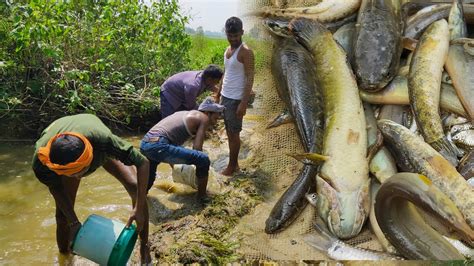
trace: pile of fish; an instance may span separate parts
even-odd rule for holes
[[[315,224],[316,233],[305,236],[307,243],[326,253],[331,259],[427,259],[436,260],[471,259],[473,255],[474,237],[474,189],[472,185],[474,175],[474,39],[469,38],[470,23],[474,23],[474,4],[462,4],[460,0],[446,3],[388,0],[325,0],[312,7],[266,8],[250,13],[260,17],[274,38],[274,50],[272,60],[272,71],[277,83],[278,94],[288,108],[270,126],[276,126],[290,116],[294,122],[305,153],[291,155],[305,164],[301,172],[275,205],[266,222],[266,233],[275,233],[283,230],[296,219],[308,202],[315,207],[324,224]],[[338,239],[351,239],[359,234],[368,217],[372,229],[387,253],[382,254],[350,247]]]

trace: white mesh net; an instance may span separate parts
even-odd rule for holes
[[[265,64],[260,68],[256,69],[256,81],[254,85],[254,90],[257,94],[253,108],[248,110],[244,120],[244,127],[254,129],[249,145],[252,150],[252,155],[241,164],[247,167],[257,167],[270,174],[274,184],[270,199],[256,207],[252,213],[243,218],[234,230],[243,236],[239,250],[247,259],[264,260],[324,260],[328,259],[324,254],[309,246],[302,239],[302,234],[313,231],[312,224],[317,217],[316,211],[312,206],[308,205],[295,221],[281,233],[269,235],[264,232],[265,222],[274,205],[282,194],[299,174],[302,164],[286,154],[304,152],[293,123],[285,124],[275,128],[265,129],[269,122],[284,110],[284,105],[278,96],[275,83],[271,74],[270,65],[270,56],[264,58]],[[374,250],[382,251],[382,247],[370,229],[369,230],[368,220],[361,233],[357,237],[345,242],[351,245]],[[305,1],[301,0],[291,1],[275,0],[271,1],[258,0],[256,1],[247,1],[245,8],[255,8],[265,6],[307,6],[321,1]],[[244,23],[259,24],[258,20],[254,18],[245,18]],[[256,44],[260,45],[267,45],[266,49],[272,49],[268,44]],[[268,36],[264,36],[265,40],[272,39]]]

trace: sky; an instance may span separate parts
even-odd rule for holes
[[[234,0],[179,0],[181,10],[186,14],[192,16],[192,18],[187,26],[195,29],[200,26],[202,26],[204,30],[219,32],[221,32],[224,26],[226,19],[232,16],[237,16],[241,15],[243,9],[241,5],[242,1]],[[244,20],[244,30],[247,30],[247,28]]]

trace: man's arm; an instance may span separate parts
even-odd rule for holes
[[[138,233],[145,229],[148,232],[148,215],[146,198],[147,192],[148,181],[149,171],[149,162],[146,158],[140,165],[136,165],[137,169],[137,192],[136,205],[134,206],[134,210],[127,223],[127,227],[130,226],[134,219],[137,221],[137,227]],[[144,241],[143,236],[141,241]]]
[[[145,156],[142,155],[137,149],[132,146],[132,144],[115,135],[112,134],[108,136],[109,141],[107,150],[108,155],[119,160],[126,165],[135,165],[137,168],[137,191],[134,209],[127,223],[128,227],[135,219],[137,223],[137,230],[140,232],[144,225],[148,225],[148,220],[144,218],[148,216],[146,205],[146,198],[148,182],[149,163]]]
[[[221,102],[220,101],[222,86],[223,82],[223,78],[222,78],[219,83],[219,84],[216,85],[215,90],[213,93],[214,101],[217,103]],[[225,71],[224,72],[225,74]]]
[[[196,150],[202,151],[202,148],[205,137],[205,133],[209,125],[209,119],[206,114],[201,114],[199,121],[199,125],[193,143],[193,149]]]
[[[137,191],[135,201],[135,206],[133,206],[133,210],[126,224],[128,228],[135,219],[137,226],[137,231],[139,232],[140,240],[140,251],[141,263],[147,263],[151,262],[150,252],[148,244],[149,220],[148,209],[146,199],[148,183],[149,169],[149,160],[128,142],[114,135],[109,136],[110,141],[108,151],[111,156],[116,158],[126,165],[135,165],[137,169]]]
[[[245,77],[245,84],[243,97],[237,109],[237,116],[242,117],[245,115],[250,95],[253,86],[255,70],[253,69],[255,68],[254,63],[254,55],[252,50],[248,49],[247,49],[243,55],[242,59],[243,61]]]
[[[218,85],[217,84],[217,89],[214,94],[214,98],[215,102],[219,103],[220,102],[221,94],[223,83],[224,78],[225,74],[225,69],[224,67],[223,75]],[[228,46],[225,51],[224,54],[223,62],[225,66],[225,60],[227,52],[230,47],[231,46]]]

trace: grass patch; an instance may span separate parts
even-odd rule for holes
[[[238,240],[229,234],[243,216],[249,214],[263,199],[260,194],[263,190],[262,186],[270,182],[270,178],[262,172],[256,171],[255,172],[241,173],[230,179],[224,184],[229,188],[227,192],[219,195],[214,196],[212,202],[196,215],[189,215],[181,219],[162,224],[157,231],[150,237],[154,254],[159,263],[200,263],[221,265],[239,260],[240,256],[236,251],[239,246]]]

